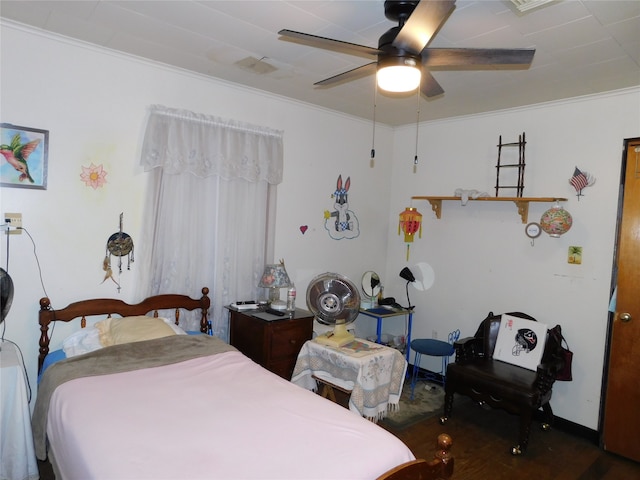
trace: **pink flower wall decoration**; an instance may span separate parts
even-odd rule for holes
[[[106,178],[107,172],[103,168],[102,164],[96,167],[93,163],[88,167],[82,167],[82,172],[80,176],[82,181],[87,185],[85,186],[90,186],[94,189],[101,187],[106,183]]]

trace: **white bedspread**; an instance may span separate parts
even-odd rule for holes
[[[47,423],[47,432],[59,472],[63,479],[259,479],[263,480],[306,479],[372,479],[396,465],[414,459],[413,454],[401,441],[380,427],[309,391],[300,388],[260,367],[239,352],[227,352],[213,356],[194,359],[171,365],[109,375],[71,380],[57,388],[52,396]]]

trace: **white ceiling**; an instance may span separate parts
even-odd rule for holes
[[[277,31],[285,28],[377,48],[379,36],[395,24],[384,17],[383,0],[217,1],[121,1],[101,0],[63,1],[1,0],[0,15],[6,19],[203,74],[369,119],[373,118],[373,103],[377,103],[376,120],[393,126],[416,122],[418,112],[415,94],[398,98],[375,94],[373,76],[327,88],[314,87],[312,83],[367,63],[367,59],[305,46],[280,39]],[[458,0],[454,11],[429,47],[536,48],[536,54],[529,70],[441,71],[433,68],[432,73],[445,91],[444,95],[420,102],[419,117],[421,121],[514,107],[640,85],[640,0],[561,0],[523,14],[518,12],[509,0]],[[236,64],[249,57],[262,60],[255,67],[273,66],[275,71],[260,74]]]

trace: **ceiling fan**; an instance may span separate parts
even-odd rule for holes
[[[432,67],[457,69],[464,68],[469,69],[496,68],[500,66],[508,66],[512,68],[528,68],[532,61],[536,49],[442,48],[428,48],[429,44],[455,8],[455,0],[434,1],[430,0],[385,0],[384,5],[386,19],[398,22],[398,26],[392,27],[379,38],[378,48],[374,48],[285,29],[278,32],[283,38],[314,47],[375,59],[375,61],[320,81],[313,84],[320,86],[332,86],[366,76],[377,72],[377,80],[379,88],[392,92],[408,92],[416,89],[419,84],[421,93],[427,97],[434,97],[445,92],[429,71]]]

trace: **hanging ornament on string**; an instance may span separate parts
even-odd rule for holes
[[[420,102],[420,90],[418,87],[416,96],[417,100],[416,117],[416,130],[415,149],[413,169],[413,174],[417,173],[418,159],[418,142],[419,136]]]
[[[558,238],[567,232],[571,228],[573,220],[571,214],[562,207],[557,199],[555,205],[543,213],[540,222],[541,229],[551,237]]]
[[[377,83],[374,79],[374,93],[373,116],[373,123],[372,140],[372,144],[370,154],[370,168],[374,168],[375,164],[375,144],[376,122],[377,96]]]
[[[404,240],[407,245],[406,256],[406,260],[409,261],[410,245],[413,242],[416,232],[421,239],[422,229],[422,215],[413,207],[407,207],[400,215],[398,233],[400,236],[401,230],[404,234]]]
[[[110,278],[118,287],[118,293],[121,289],[119,282],[115,280],[111,266],[111,255],[118,256],[118,273],[122,274],[122,257],[127,256],[127,270],[130,270],[130,266],[134,261],[134,247],[132,238],[127,233],[123,232],[123,213],[121,213],[119,219],[119,231],[111,235],[107,241],[106,248],[105,257],[103,261],[103,269],[106,273],[102,283]]]

